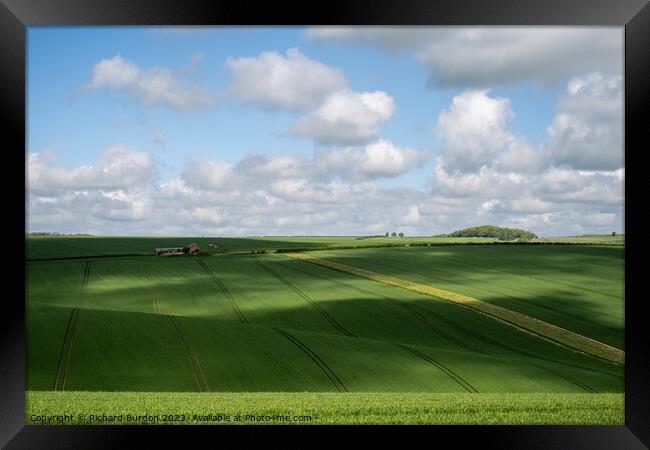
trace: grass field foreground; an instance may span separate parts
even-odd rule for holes
[[[622,425],[624,421],[624,394],[480,394],[412,393],[168,393],[128,392],[49,392],[27,391],[25,423],[29,425],[53,424],[88,425],[185,424],[580,424]]]

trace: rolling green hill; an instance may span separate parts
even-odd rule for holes
[[[361,249],[354,252],[338,251],[319,252],[318,256],[374,271],[464,294],[532,316],[622,349],[624,341],[624,249],[615,247],[529,246],[494,246],[472,247],[457,246],[440,248],[386,249]]]
[[[623,371],[616,366],[573,353],[458,305],[277,255],[164,258],[101,259],[90,262],[40,262],[30,264],[28,283],[28,389],[53,390],[57,376],[66,380],[62,390],[228,391],[309,391],[510,392],[542,392],[621,391]],[[396,253],[413,260],[412,251],[375,250]],[[414,267],[402,263],[401,276]],[[359,250],[351,258],[361,264]],[[60,363],[61,347],[67,352]],[[500,280],[497,289],[507,289]],[[69,319],[76,310],[75,322]],[[72,342],[66,347],[66,335]]]
[[[201,392],[426,393],[488,394],[539,393],[623,393],[623,366],[564,348],[458,304],[278,254],[224,254],[171,257],[137,256],[32,261],[27,263],[27,391],[120,392],[182,393]],[[483,246],[378,248],[319,251],[317,256],[467,295],[533,316],[608,344],[623,348],[623,248],[566,246]],[[129,246],[132,240],[114,241]],[[94,242],[89,248],[100,251]]]

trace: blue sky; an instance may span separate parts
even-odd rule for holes
[[[152,217],[164,210],[165,194],[184,203],[186,210],[158,232],[165,234],[367,234],[374,230],[399,228],[411,234],[434,234],[482,221],[533,228],[541,234],[622,231],[622,138],[615,131],[622,121],[622,29],[433,29],[260,27],[184,28],[121,27],[29,27],[28,32],[27,88],[28,110],[28,220],[30,231],[75,231],[102,234],[149,234]],[[292,169],[270,174],[246,160],[255,154],[274,167],[290,161]],[[500,186],[520,176],[519,185],[495,189],[469,189],[467,184]],[[550,180],[566,184],[565,200],[548,190]],[[521,189],[521,177],[533,177],[535,185]],[[587,194],[596,192],[607,200],[600,204]],[[234,198],[255,207],[249,214]],[[100,213],[81,213],[89,204]],[[575,218],[587,214],[591,219],[576,224]],[[512,195],[513,189],[523,190],[521,199]]]

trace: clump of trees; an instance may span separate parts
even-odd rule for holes
[[[500,240],[512,240],[516,239],[523,240],[530,240],[538,237],[534,233],[521,229],[500,227],[491,225],[485,225],[483,226],[471,227],[455,231],[447,235],[450,237],[483,237],[496,238]]]
[[[362,239],[376,238],[387,237],[395,237],[400,236],[398,237],[403,237],[405,236],[403,232],[397,233],[398,232],[393,232],[391,233],[387,232],[383,235],[372,235],[366,236],[356,237],[357,240]]]

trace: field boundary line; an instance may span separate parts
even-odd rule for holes
[[[352,333],[350,332],[325,311],[325,310],[306,294],[296,286],[284,277],[276,272],[267,265],[256,259],[255,262],[258,264],[270,273],[276,278],[291,289],[315,309],[319,312],[319,314],[338,330],[345,335],[351,337],[357,337]]]
[[[276,327],[270,327],[274,330],[286,338],[301,350],[316,364],[327,377],[338,392],[348,392],[347,389],[338,377],[328,365],[312,350],[297,338],[284,330]]]
[[[239,308],[234,298],[230,292],[226,287],[200,258],[197,262],[208,274],[219,287],[226,297],[230,303],[235,313],[239,319],[243,323],[249,323]]]
[[[624,351],[582,335],[518,312],[511,310],[471,297],[391,276],[369,271],[361,268],[301,253],[285,253],[286,256],[353,274],[380,282],[456,303],[468,307],[500,321],[544,338],[552,342],[587,354],[602,359],[619,364],[624,364]]]
[[[201,367],[197,356],[188,338],[183,333],[179,323],[174,316],[168,315],[169,318],[176,332],[183,343],[186,350],[193,374],[201,392],[210,392],[206,377]]]

